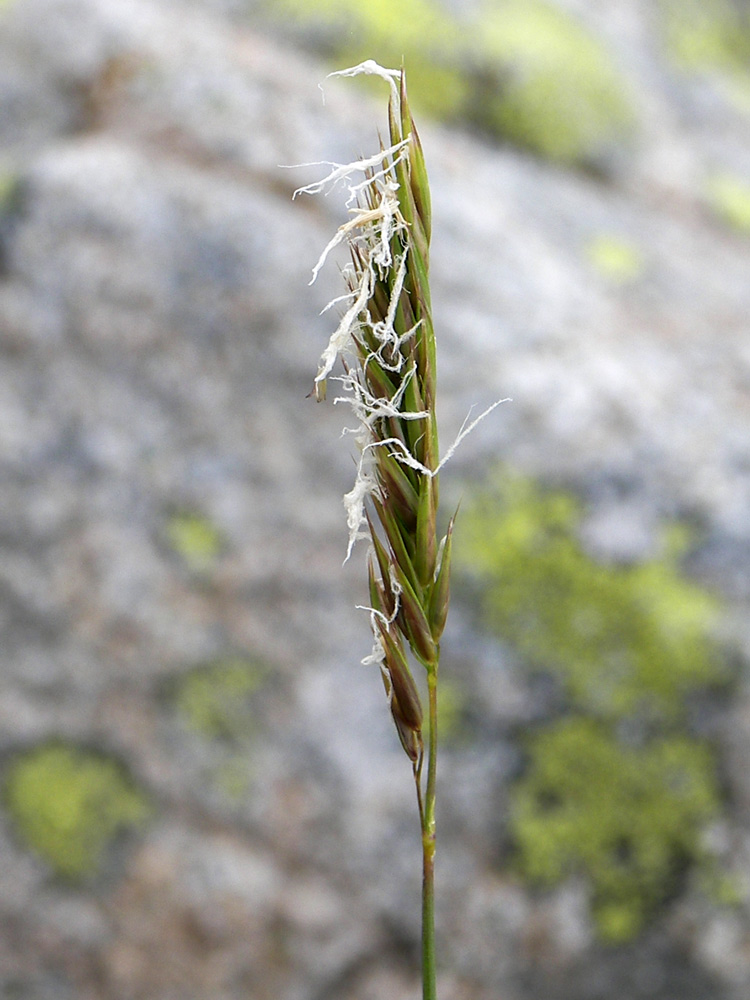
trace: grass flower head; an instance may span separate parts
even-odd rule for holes
[[[437,690],[440,641],[448,611],[453,516],[442,539],[437,538],[438,473],[459,442],[497,403],[464,427],[440,461],[435,411],[436,353],[429,281],[431,221],[430,192],[421,143],[409,108],[404,74],[368,61],[333,76],[378,75],[388,82],[391,92],[388,113],[389,142],[374,155],[348,164],[330,164],[327,176],[294,192],[316,194],[342,183],[347,184],[349,217],[329,242],[313,270],[313,282],[333,249],[344,243],[351,259],[344,269],[346,292],[325,307],[342,306],[342,315],[322,355],[314,386],[316,399],[325,399],[328,380],[338,381],[341,392],[333,401],[350,405],[358,425],[353,429],[360,454],[355,483],[344,499],[349,531],[347,560],[358,538],[369,539],[369,610],[374,650],[363,662],[379,665],[397,735],[413,767],[423,842],[423,998],[435,999],[434,901],[435,807],[437,740]],[[423,703],[409,663],[415,661],[424,668],[428,700],[427,749],[423,737]],[[340,359],[342,374],[331,374]]]

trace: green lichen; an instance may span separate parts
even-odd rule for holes
[[[482,57],[493,88],[485,90],[480,116],[499,134],[551,160],[567,164],[595,163],[611,148],[620,146],[627,141],[634,126],[635,119],[624,81],[613,68],[610,54],[573,19],[547,3],[511,0],[491,9],[482,20]]]
[[[165,526],[164,531],[167,544],[182,560],[192,572],[201,573],[211,569],[224,549],[224,540],[219,530],[208,518],[201,514],[189,511],[179,511],[170,516]]]
[[[252,770],[246,755],[237,753],[230,755],[215,768],[211,775],[211,780],[224,799],[236,804],[241,804],[246,798],[251,788]]]
[[[607,235],[599,235],[590,241],[585,248],[586,257],[595,271],[608,281],[617,285],[630,283],[639,277],[643,270],[643,260],[642,255],[638,248],[631,243],[620,238]]]
[[[191,732],[203,737],[237,744],[245,742],[254,730],[255,695],[264,685],[268,676],[267,667],[256,661],[237,657],[219,660],[194,669],[181,679],[177,687],[174,701],[178,712]]]
[[[408,65],[410,102],[418,111],[442,118],[453,118],[464,105],[468,94],[468,83],[455,58],[467,45],[464,29],[441,6],[429,0],[381,0],[376,4],[346,0],[274,0],[267,5],[272,16],[292,16],[301,26],[309,25],[318,36],[323,32],[327,41],[326,45],[338,68],[358,63],[371,58],[386,66]]]
[[[628,940],[640,930],[654,909],[674,890],[677,877],[687,865],[701,862],[700,830],[720,809],[712,754],[706,746],[680,735],[660,738],[634,748],[621,744],[608,727],[590,719],[572,718],[551,726],[531,741],[528,775],[513,790],[511,803],[512,829],[518,845],[517,866],[531,882],[549,886],[572,874],[587,873],[593,886],[593,913],[601,937],[612,943]]]
[[[661,5],[667,46],[676,64],[687,71],[712,73],[722,84],[728,98],[745,111],[750,110],[750,7],[741,0],[662,0]]]
[[[203,664],[191,670],[173,685],[169,699],[184,727],[191,736],[213,744],[213,752],[207,756],[201,746],[206,786],[218,792],[223,799],[235,804],[242,802],[247,797],[253,775],[252,748],[263,725],[259,698],[266,689],[270,671],[267,665],[255,659],[231,656]]]
[[[4,170],[0,169],[0,217],[12,212],[15,208],[17,203],[20,186],[20,178],[18,174],[12,171]],[[1,8],[2,0],[0,0],[0,10]]]
[[[483,617],[493,630],[515,645],[530,663],[558,674],[577,708],[611,718],[645,710],[668,721],[680,714],[685,696],[698,687],[720,682],[725,674],[712,649],[708,634],[719,613],[719,603],[700,587],[680,576],[674,543],[660,559],[622,568],[598,564],[588,557],[575,534],[583,512],[575,498],[563,492],[545,493],[523,478],[504,478],[463,517],[461,559],[482,586]]]
[[[151,811],[147,798],[136,786],[116,760],[88,750],[62,744],[45,744],[18,755],[9,766],[5,783],[5,804],[18,836],[57,874],[74,882],[100,870],[108,848],[116,836],[125,829],[142,826]]]
[[[732,229],[744,235],[750,236],[750,182],[732,174],[722,173],[713,176],[708,181],[706,187],[706,196],[711,207],[718,217]]]
[[[411,99],[420,110],[446,121],[467,120],[501,138],[519,144],[544,157],[569,165],[598,163],[602,154],[628,140],[636,120],[624,81],[612,66],[610,54],[572,18],[541,0],[506,0],[486,4],[475,19],[452,17],[442,5],[426,0],[384,0],[377,4],[346,0],[267,0],[270,16],[290,18],[308,27],[339,67],[374,57],[380,64],[407,67]]]
[[[673,56],[677,62],[688,68],[700,69],[710,67],[747,72],[750,61],[750,7],[736,0],[661,0],[668,45]]]
[[[690,540],[687,531],[677,524],[665,533],[663,557],[631,566],[601,565],[587,555],[577,537],[583,509],[573,496],[562,491],[544,492],[528,479],[504,475],[463,514],[454,559],[475,586],[485,626],[514,646],[534,669],[556,675],[570,714],[536,733],[527,743],[528,767],[514,789],[510,823],[519,871],[533,883],[551,884],[575,873],[589,876],[596,923],[603,938],[618,942],[633,936],[675,888],[675,878],[687,865],[702,865],[701,828],[721,809],[712,751],[686,729],[686,699],[728,679],[709,637],[719,611],[717,600],[681,575],[676,561]]]

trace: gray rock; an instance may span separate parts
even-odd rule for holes
[[[153,0],[14,0],[0,14],[0,147],[20,194],[0,226],[0,750],[3,754],[53,736],[118,753],[158,803],[151,827],[124,840],[108,868],[80,890],[60,884],[22,845],[7,815],[0,824],[0,992],[26,997],[330,1000],[414,993],[419,929],[418,833],[409,768],[394,739],[378,675],[358,663],[369,651],[362,556],[342,569],[346,533],[341,498],[353,478],[352,456],[338,437],[348,415],[305,399],[331,320],[316,314],[340,289],[334,266],[309,289],[310,268],[344,213],[341,198],[290,200],[316,168],[281,169],[279,165],[351,158],[371,148],[384,109],[336,81],[320,100],[321,65],[253,28],[235,3]],[[750,514],[750,243],[721,229],[698,209],[702,174],[719,158],[730,166],[750,156],[748,122],[725,108],[718,130],[687,83],[673,83],[649,40],[649,8],[636,0],[593,6],[571,1],[596,30],[609,32],[646,93],[646,132],[631,174],[608,186],[426,124],[421,129],[434,188],[434,306],[439,329],[442,435],[449,442],[471,406],[513,397],[476,430],[444,474],[446,494],[469,488],[498,460],[577,487],[590,503],[583,541],[600,557],[629,560],[649,553],[662,518],[689,514],[706,530],[693,570],[737,601],[746,596]],[[731,917],[707,903],[704,932],[673,916],[639,947],[609,956],[594,945],[582,888],[574,880],[550,894],[533,895],[502,870],[508,785],[519,765],[512,732],[558,709],[557,691],[530,688],[510,651],[477,636],[467,608],[445,633],[445,669],[460,677],[480,735],[472,746],[445,751],[440,927],[445,1000],[700,996],[741,1000],[750,980],[744,953],[750,922],[746,903]],[[238,651],[270,664],[273,677],[245,740],[213,743],[185,725],[166,692],[195,665]],[[642,274],[624,286],[594,270],[585,249],[601,233],[632,241],[643,256]],[[168,519],[182,509],[201,515],[223,542],[201,571],[169,542]],[[746,709],[738,702],[726,755],[737,802],[729,844],[746,828]],[[726,854],[733,865],[747,853],[733,845]]]

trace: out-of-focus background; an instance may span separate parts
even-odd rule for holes
[[[341,499],[354,474],[346,411],[305,398],[335,315],[318,311],[342,289],[335,265],[309,288],[310,269],[345,213],[342,198],[290,198],[322,168],[280,169],[282,164],[348,160],[373,151],[386,125],[384,88],[334,80],[317,89],[327,72],[369,58],[406,68],[433,184],[433,277],[443,441],[453,438],[469,408],[512,396],[467,439],[441,479],[446,512],[460,500],[452,615],[444,641],[437,914],[441,1000],[744,1000],[750,992],[750,258],[750,4],[741,0],[488,0],[484,2],[327,0],[4,0],[0,2],[0,995],[6,1000],[398,1000],[418,996],[419,836],[409,767],[391,726],[378,673],[359,664],[369,650],[363,551],[342,568],[347,536]]]

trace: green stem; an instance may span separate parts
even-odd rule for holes
[[[423,872],[422,905],[422,964],[423,1000],[436,1000],[435,928],[434,923],[435,894],[434,879],[434,868],[436,841],[435,824],[435,810],[437,763],[437,663],[428,673],[429,720],[428,765],[426,789],[424,799],[424,808],[422,812]]]

